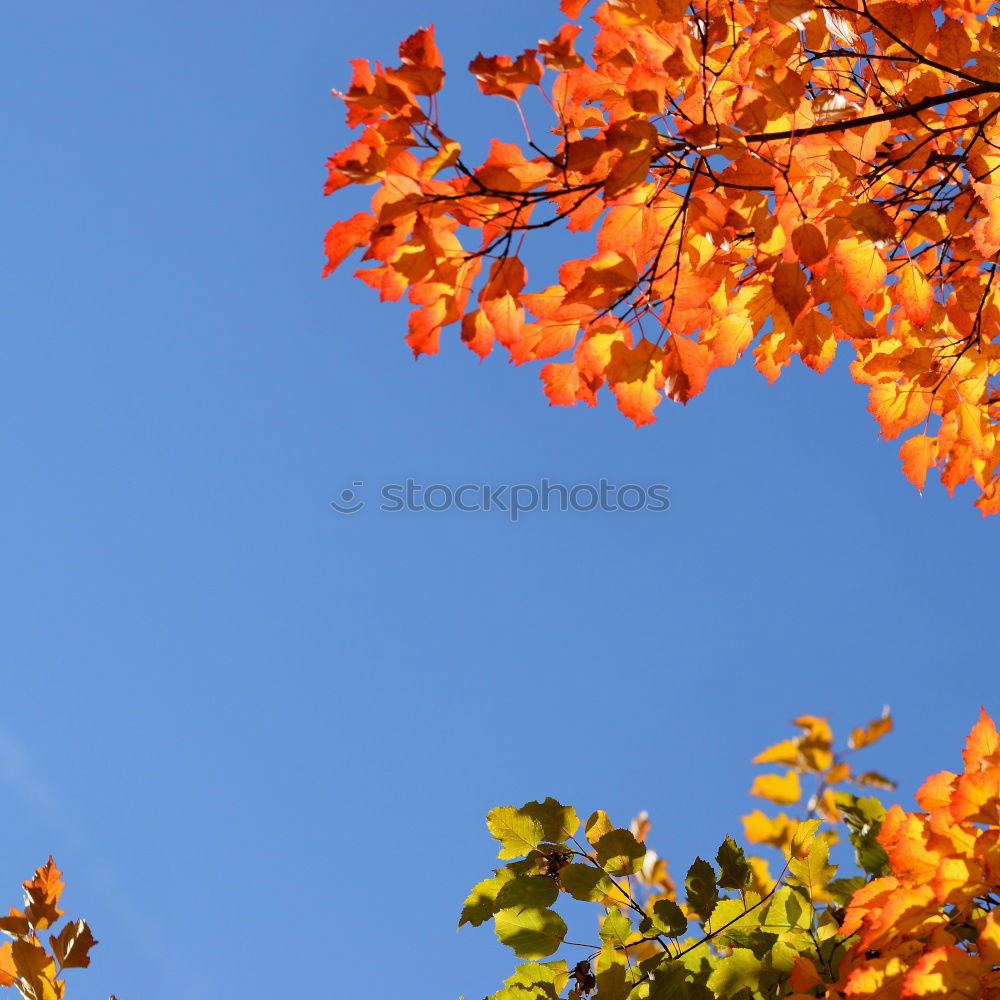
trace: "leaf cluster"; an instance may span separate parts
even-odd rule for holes
[[[754,782],[753,793],[788,806],[794,776],[798,804],[803,777],[817,782],[802,818],[781,817],[768,837],[759,818],[747,817],[759,843],[780,848],[784,863],[777,879],[770,879],[764,863],[726,836],[711,862],[699,857],[690,864],[680,891],[645,840],[651,824],[642,813],[627,827],[615,827],[603,810],[592,813],[579,840],[577,813],[552,799],[493,810],[487,822],[506,864],[474,888],[463,908],[460,924],[493,922],[498,939],[526,961],[490,1000],[680,1000],[808,998],[867,1000],[918,997],[1000,997],[1000,894],[997,883],[1000,836],[1000,736],[985,711],[966,742],[964,774],[944,772],[929,779],[916,797],[923,812],[911,813],[833,787],[851,780],[869,786],[877,782],[869,771],[853,776],[845,758],[879,739],[892,729],[889,713],[853,733],[845,751],[836,751],[827,720],[808,715],[795,720],[801,735],[770,747],[755,762],[786,765],[789,771],[772,782]],[[846,830],[860,873],[839,878],[828,854],[840,828]],[[587,943],[588,931],[570,933],[567,920],[579,902],[597,907],[597,940]],[[585,957],[565,958],[562,953],[582,949]]]
[[[24,901],[23,909],[11,908],[7,917],[0,917],[0,931],[13,940],[0,945],[0,987],[15,987],[26,1000],[61,1000],[65,993],[65,982],[60,977],[67,968],[86,968],[90,963],[90,949],[97,944],[85,920],[68,921],[56,933],[56,925],[64,913],[58,906],[64,886],[62,874],[50,856],[45,866],[36,870],[33,878],[23,883]],[[47,946],[39,932],[50,930]]]

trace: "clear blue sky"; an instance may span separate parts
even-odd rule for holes
[[[842,731],[892,704],[899,728],[869,760],[911,789],[924,774],[951,766],[982,702],[999,712],[991,597],[1000,521],[981,523],[969,490],[952,502],[935,482],[922,497],[901,477],[896,444],[883,442],[842,362],[821,379],[799,365],[770,389],[748,364],[720,374],[688,408],[664,404],[657,424],[638,432],[607,402],[600,409],[549,409],[534,374],[494,356],[482,364],[450,335],[440,357],[414,362],[403,341],[405,317],[344,272],[320,282],[324,229],[364,205],[366,191],[323,200],[324,158],[351,138],[330,88],[347,85],[350,57],[393,59],[400,38],[433,21],[451,74],[442,105],[454,132],[480,143],[496,122],[515,138],[516,123],[499,101],[481,115],[463,65],[478,52],[515,51],[558,28],[555,1],[324,3],[51,3],[8,12],[0,67],[6,109],[2,293],[4,320],[3,716],[0,720],[0,770],[5,808],[0,907],[20,903],[18,883],[52,852],[67,873],[69,911],[89,918],[100,941],[91,969],[72,977],[69,996],[156,1000],[314,996],[481,998],[511,964],[487,928],[454,932],[461,901],[494,857],[482,820],[488,808],[555,794],[586,812],[602,806],[623,822],[642,807],[653,815],[653,842],[678,870],[740,826],[754,751],[788,734],[787,720],[803,710],[828,715]],[[669,483],[672,506],[666,513],[533,515],[334,513],[328,503],[355,480],[377,485],[412,477],[427,482]]]

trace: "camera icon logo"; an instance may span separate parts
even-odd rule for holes
[[[356,513],[365,507],[365,502],[359,498],[356,491],[361,489],[365,485],[363,481],[354,481],[351,488],[346,488],[341,491],[339,500],[330,501],[330,506],[335,510],[341,513],[348,514]]]

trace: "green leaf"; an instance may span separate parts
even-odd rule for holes
[[[808,846],[815,838],[822,823],[821,819],[809,819],[798,824],[788,850],[791,857],[803,857]]]
[[[807,931],[811,926],[811,909],[809,901],[803,898],[801,891],[788,886],[782,886],[771,897],[761,917],[761,927],[777,934],[783,934],[794,931]]]
[[[497,895],[495,905],[497,910],[522,906],[544,908],[554,903],[560,893],[554,878],[541,875],[521,875],[507,882],[500,889]]]
[[[817,925],[815,933],[815,937],[817,941],[821,942],[829,940],[839,935],[840,925],[832,912],[831,914],[829,907],[817,916]]]
[[[718,933],[725,928],[727,933],[732,930],[738,929],[747,930],[758,927],[762,916],[760,907],[752,909],[761,899],[756,893],[747,892],[745,898],[724,899],[717,903],[711,915],[713,933]]]
[[[659,899],[653,903],[650,916],[654,929],[672,938],[679,938],[687,929],[688,921],[680,907],[675,901],[667,899]]]
[[[538,844],[544,840],[542,824],[535,818],[513,807],[508,806],[492,809],[487,818],[487,825],[493,837],[502,843],[498,858],[503,859],[517,858],[527,854],[536,848]]]
[[[875,877],[881,877],[890,873],[888,857],[884,849],[877,839],[886,812],[879,800],[873,797],[860,798],[847,793],[835,793],[834,798],[835,805],[842,814],[848,827],[849,839],[855,850],[856,862],[863,871]]]
[[[689,978],[694,979],[698,977],[706,979],[711,970],[711,961],[713,957],[709,949],[710,940],[706,938],[688,938],[679,941],[680,954],[675,960],[690,972]]]
[[[624,954],[616,951],[613,941],[606,940],[595,965],[595,974],[597,986],[596,1000],[626,1000],[631,986],[627,979],[626,963]]]
[[[559,1000],[558,995],[551,987],[547,988],[544,984],[540,984],[532,986],[527,986],[516,984],[505,987],[490,996],[487,1000]]]
[[[614,885],[604,872],[600,869],[587,864],[570,864],[561,870],[559,874],[563,889],[576,899],[586,902],[599,902],[614,889]]]
[[[737,948],[729,955],[720,959],[708,980],[707,986],[717,997],[728,998],[745,988],[752,991],[757,988],[762,970],[762,962],[748,949]]]
[[[502,909],[495,915],[495,932],[502,943],[513,949],[518,957],[533,959],[544,958],[556,951],[567,932],[566,924],[556,912],[549,909],[525,908]]]
[[[745,857],[743,849],[738,846],[732,838],[727,837],[720,846],[716,859],[720,868],[718,883],[720,888],[741,891],[750,883],[752,876],[752,869]]]
[[[520,812],[535,819],[541,826],[543,833],[542,840],[555,844],[563,844],[574,836],[580,824],[579,818],[572,807],[563,806],[553,798],[549,797],[542,802],[534,801],[527,803]]]
[[[495,873],[494,877],[480,882],[471,891],[464,904],[458,926],[470,923],[474,926],[479,926],[491,917],[500,908],[496,904],[496,897],[503,886],[514,878],[514,873],[507,868],[501,868]]]
[[[815,900],[816,896],[830,881],[837,870],[837,866],[828,864],[829,845],[825,840],[813,839],[805,859],[791,859],[788,866],[790,880],[794,879],[808,891],[811,900]]]
[[[685,881],[687,892],[687,906],[693,912],[704,922],[710,918],[719,898],[714,870],[710,864],[698,856],[688,871]]]
[[[628,937],[635,931],[628,917],[623,914],[619,908],[613,907],[609,911],[601,925],[599,933],[602,941],[609,942],[619,948],[623,947]]]
[[[777,935],[765,931],[758,927],[753,927],[749,929],[732,928],[719,935],[717,940],[728,947],[735,948],[744,948],[753,952],[757,958],[763,959],[766,954],[771,951],[778,939]]]
[[[490,996],[487,1000],[559,1000],[558,994],[553,991],[551,987],[547,989],[543,983],[535,986],[514,985],[505,987]]]
[[[670,959],[660,960],[660,964],[653,970],[648,995],[648,1000],[684,1000],[688,997],[689,987],[687,978],[688,972],[683,965]]]
[[[566,974],[566,963],[561,961],[544,964],[530,962],[519,965],[511,976],[505,980],[505,985],[510,992],[504,991],[497,995],[497,1000],[519,1000],[523,997],[539,998],[539,1000],[558,1000],[558,991],[556,987],[556,978],[559,973]]]
[[[646,850],[644,846],[638,842],[630,831],[623,829],[613,829],[600,837],[595,845],[598,863],[611,876],[621,876],[633,874],[641,869]]]
[[[776,941],[764,957],[764,967],[770,971],[785,974],[791,972],[797,952],[784,941]]]

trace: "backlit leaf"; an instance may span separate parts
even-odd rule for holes
[[[613,829],[600,837],[595,845],[597,852],[597,861],[609,875],[616,876],[633,874],[640,870],[646,851],[645,846],[639,843],[630,831],[622,829]]]
[[[465,902],[460,916],[459,927],[468,922],[477,927],[490,918],[500,908],[496,903],[497,896],[503,886],[515,878],[515,873],[508,868],[500,868],[492,878],[481,881],[471,891]]]
[[[487,826],[493,837],[502,844],[497,858],[504,859],[516,858],[527,854],[538,846],[544,839],[544,829],[541,822],[532,815],[514,807],[499,807],[490,811],[487,820]]]
[[[719,866],[719,873],[718,884],[720,888],[743,891],[750,882],[752,875],[751,868],[745,857],[744,851],[728,836],[723,842],[716,856],[716,860]]]
[[[554,910],[518,907],[499,911],[495,917],[495,931],[501,942],[511,948],[518,957],[533,959],[544,958],[556,951],[567,932],[566,924]]]
[[[709,863],[699,857],[694,862],[689,869],[685,879],[685,885],[687,892],[686,902],[689,910],[703,921],[707,921],[711,916],[719,897],[715,871]]]
[[[784,777],[776,775],[761,775],[756,777],[750,790],[751,794],[779,804],[792,804],[798,802],[801,797],[801,788],[798,775],[795,771],[787,771]]]
[[[555,879],[544,875],[520,875],[505,883],[498,892],[496,898],[496,909],[503,909],[521,907],[545,908],[554,903],[558,897],[559,889]]]
[[[571,839],[578,830],[580,822],[572,807],[563,806],[550,796],[542,802],[528,802],[521,811],[537,820],[541,827],[543,841],[554,844],[561,844]]]
[[[688,921],[677,902],[667,899],[660,899],[653,902],[651,916],[654,928],[659,932],[665,934],[670,937],[679,938],[687,931]]]
[[[708,979],[708,987],[716,997],[729,998],[744,989],[756,990],[762,969],[760,960],[749,949],[735,948],[729,955],[722,958]]]

